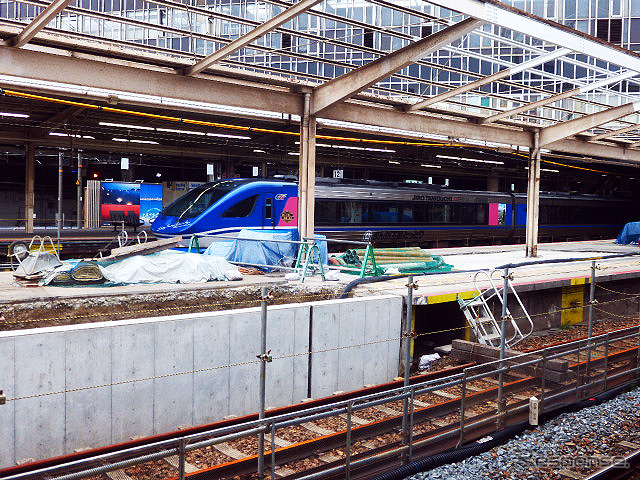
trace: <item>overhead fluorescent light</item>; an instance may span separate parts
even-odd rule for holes
[[[133,129],[148,130],[152,131],[156,129],[155,128],[146,126],[137,125],[125,124],[106,122],[99,122],[99,125],[103,126],[107,126],[120,128]]]
[[[429,168],[441,168],[441,165],[422,164],[421,165],[422,167]]]
[[[49,135],[52,136],[69,137],[73,138],[94,139],[94,137],[92,136],[83,135],[75,134],[71,134],[60,132],[50,132]]]
[[[389,160],[387,161],[391,164],[400,164],[400,162],[398,161]]]
[[[207,136],[227,138],[250,140],[251,138],[250,136],[236,135],[229,134],[213,133],[206,133]]]
[[[29,115],[27,114],[16,113],[4,112],[0,112],[0,116],[14,117],[21,118],[29,118]]]
[[[260,149],[255,149],[254,148],[253,153],[267,153],[264,150]]]
[[[504,165],[504,162],[500,161],[486,160],[477,159],[473,158],[461,157],[441,155],[436,155],[437,158],[449,159],[453,160],[466,161],[478,163],[484,163],[491,164]]]
[[[301,153],[297,152],[288,152],[288,155],[300,156],[298,155]]]
[[[112,138],[112,141],[121,142],[139,143],[146,144],[154,144],[158,145],[159,143],[155,141],[145,140],[134,139],[116,138]]]
[[[389,149],[376,148],[370,147],[366,147],[346,145],[336,145],[332,144],[316,143],[316,147],[334,148],[341,149],[353,150],[366,151],[370,151],[388,153],[395,153],[397,150]],[[295,142],[296,146],[300,144],[300,142]]]
[[[161,132],[176,133],[180,134],[197,135],[203,136],[207,134],[205,132],[195,131],[182,130],[176,129],[160,128],[156,128],[157,131]]]

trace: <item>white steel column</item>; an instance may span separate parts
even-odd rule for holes
[[[540,147],[539,140],[540,134],[538,129],[534,133],[534,147],[530,152],[528,175],[527,202],[526,231],[526,257],[537,257],[538,239],[539,219],[540,163]]]
[[[309,159],[309,136],[310,110],[311,92],[304,92],[304,98],[303,111],[301,116],[300,135],[299,162],[299,177],[298,181],[299,185],[298,206],[298,229],[301,240],[308,236],[307,229],[308,193],[308,176],[307,171]]]
[[[25,168],[25,233],[34,233],[34,219],[33,221],[34,212],[35,194],[34,196],[35,174],[35,151],[33,143],[26,143]]]

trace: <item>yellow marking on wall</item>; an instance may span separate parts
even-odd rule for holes
[[[458,297],[465,299],[469,299],[474,297],[476,293],[474,290],[465,292],[446,294],[429,296],[427,303],[430,304],[443,303],[456,301]]]
[[[562,288],[562,305],[561,322],[563,326],[573,325],[582,322],[584,318],[584,309],[582,307],[584,303],[584,287],[580,285],[578,286],[567,286]]]
[[[577,278],[571,279],[571,285],[583,285],[590,282],[588,282],[588,277],[583,277],[581,278]]]

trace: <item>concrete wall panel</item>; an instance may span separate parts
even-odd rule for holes
[[[154,335],[155,331],[146,324],[130,324],[112,328],[112,379],[115,384],[112,388],[112,442],[122,442],[138,436],[153,435],[153,381],[149,380],[136,382],[130,380],[149,378],[154,377],[154,366],[155,350]],[[118,382],[128,382],[122,384]]]
[[[229,360],[231,364],[251,362],[247,364],[235,366],[231,368],[229,391],[233,393],[232,410],[233,415],[243,415],[254,412],[258,403],[258,392],[260,367],[256,357],[260,351],[260,311],[256,310],[249,310],[245,313],[233,316],[230,327],[229,345],[230,351]]]
[[[0,357],[3,361],[0,377],[0,388],[5,389],[9,398],[44,394],[0,406],[0,468],[30,459],[39,459],[172,430],[182,426],[213,422],[231,414],[240,415],[256,412],[259,408],[260,336],[261,315],[259,307],[234,311],[215,312],[6,332],[0,332]],[[379,338],[388,338],[400,317],[392,296],[379,299],[355,299],[269,307],[267,323],[267,348],[276,359],[267,365],[267,407],[276,407],[298,402],[308,396],[309,361],[312,367],[312,397],[329,395],[335,391],[361,387],[366,382],[377,383],[389,380],[389,367],[397,358],[397,347],[360,344]],[[310,316],[313,309],[312,343],[310,347]],[[329,351],[307,356],[309,349]]]
[[[180,426],[189,426],[193,425],[192,401],[193,397],[193,375],[184,373],[193,371],[193,321],[189,319],[167,322],[159,322],[155,324],[155,344],[154,375],[161,378],[154,379],[154,431],[157,433],[175,430]]]
[[[228,345],[231,317],[230,315],[218,315],[213,320],[206,318],[194,320],[194,370],[209,369],[209,370],[194,373],[194,424],[201,424],[208,423],[224,417],[230,414],[229,396],[230,368],[215,368],[230,364],[230,350]]]
[[[15,463],[14,434],[14,420],[16,402],[8,402],[4,405],[0,406],[0,465],[10,465]],[[0,359],[2,359],[2,368],[0,368],[0,388],[4,391],[8,398],[12,398],[15,391],[14,378],[15,352],[14,342],[13,338],[4,342],[0,341]]]
[[[318,398],[330,395],[338,389],[338,385],[339,371],[339,356],[333,351],[322,351],[340,344],[340,305],[336,303],[313,304],[312,339],[311,350],[318,353],[313,353],[311,360],[311,373],[313,380],[311,391],[312,398]]]

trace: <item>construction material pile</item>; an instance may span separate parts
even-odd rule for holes
[[[378,248],[373,250],[373,259],[367,258],[365,249],[356,249],[348,250],[344,253],[332,255],[330,260],[331,264],[340,266],[361,268],[363,262],[367,262],[371,274],[375,275],[392,274],[420,274],[441,271],[447,272],[452,270],[452,266],[444,262],[442,257],[430,254],[427,250],[416,247],[403,247],[401,248]],[[358,273],[350,269],[349,273]]]

